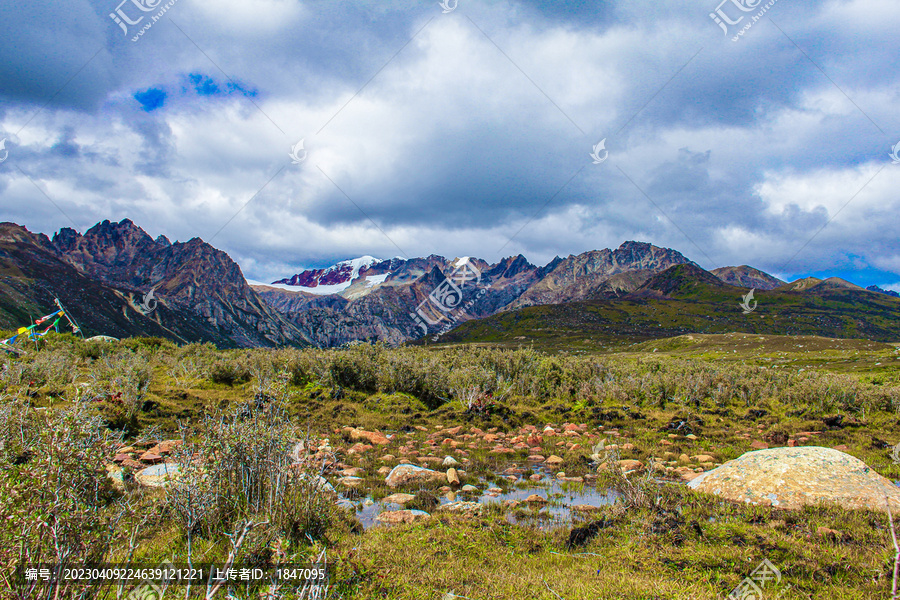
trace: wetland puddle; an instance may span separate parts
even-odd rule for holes
[[[440,506],[458,502],[474,502],[484,505],[494,504],[503,507],[507,521],[513,524],[532,524],[543,530],[570,524],[589,515],[591,509],[613,504],[620,496],[613,490],[600,490],[590,483],[565,482],[554,479],[547,469],[536,469],[543,477],[536,482],[520,475],[516,482],[509,481],[502,490],[497,484],[483,479],[471,482],[478,490],[448,492],[439,496],[434,492],[440,504],[427,512],[440,515]],[[375,500],[370,496],[362,496],[351,502],[342,496],[342,504],[353,507],[360,522],[365,529],[378,524],[377,517],[381,512],[403,510],[411,507],[382,500]],[[530,503],[525,501],[532,495],[541,496],[547,503]]]

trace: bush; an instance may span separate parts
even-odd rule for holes
[[[2,433],[5,451],[0,453],[0,566],[5,574],[17,567],[42,563],[55,563],[61,566],[87,562],[103,562],[109,552],[118,521],[126,510],[124,506],[117,510],[112,506],[117,496],[106,473],[103,461],[112,441],[97,418],[93,417],[82,403],[70,410],[39,414],[27,406],[19,405],[13,408],[16,423],[22,427],[11,446],[9,431]],[[78,597],[86,591],[70,583],[63,583],[55,590],[46,585],[33,591],[42,597]]]
[[[251,371],[240,357],[216,361],[209,369],[209,378],[213,383],[226,384],[230,386],[245,383],[251,379]]]
[[[337,510],[332,499],[328,499],[318,480],[318,475],[293,462],[291,455],[300,438],[300,433],[289,421],[280,403],[275,402],[261,409],[253,402],[238,407],[230,416],[208,417],[194,434],[195,442],[184,445],[181,457],[182,477],[167,490],[167,504],[191,536],[200,531],[210,536],[221,531],[230,531],[242,522],[267,520],[272,532],[283,534],[296,543],[308,536],[321,537],[334,519]]]

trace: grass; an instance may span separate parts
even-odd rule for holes
[[[900,441],[900,364],[896,345],[868,341],[747,334],[691,334],[578,356],[545,350],[468,346],[387,349],[368,345],[336,350],[220,351],[209,345],[178,346],[153,338],[92,345],[66,335],[47,337],[43,348],[20,358],[0,357],[0,469],[7,528],[0,530],[3,563],[13,565],[20,545],[46,543],[23,534],[15,521],[33,509],[53,512],[40,493],[57,475],[39,470],[35,458],[47,453],[41,433],[63,425],[56,417],[77,406],[86,407],[84,430],[96,421],[105,443],[69,441],[68,452],[87,452],[76,475],[84,478],[89,460],[111,461],[116,438],[128,443],[178,437],[184,431],[189,442],[213,444],[225,434],[270,445],[277,428],[282,445],[296,439],[330,440],[339,461],[363,469],[362,495],[377,500],[393,493],[377,470],[400,460],[406,447],[440,458],[447,454],[469,459],[464,466],[469,481],[481,480],[506,490],[523,487],[497,475],[511,464],[527,465],[528,450],[493,455],[485,434],[506,434],[507,442],[529,425],[586,423],[594,438],[546,437],[539,452],[560,455],[567,476],[590,475],[589,450],[599,440],[633,445],[620,458],[663,461],[672,468],[686,465],[678,456],[710,454],[718,464],[744,454],[755,440],[775,446],[807,436],[801,445],[841,446],[886,477],[900,480],[900,467],[890,459],[891,448]],[[432,519],[417,524],[361,529],[352,515],[337,512],[310,535],[290,535],[290,518],[267,509],[253,517],[274,523],[250,534],[242,556],[265,562],[284,558],[305,561],[327,547],[333,598],[444,599],[449,592],[477,600],[493,598],[723,598],[765,558],[781,569],[784,598],[888,598],[893,561],[887,519],[882,513],[822,507],[793,511],[731,504],[672,483],[646,482],[646,500],[614,504],[575,523],[545,531],[527,506],[514,509],[520,523],[512,525],[499,505],[468,517],[435,512]],[[111,527],[112,536],[88,540],[111,561],[126,559],[135,530],[133,560],[152,564],[186,555],[188,537],[164,490],[132,487],[108,503],[72,496],[71,513],[86,523]],[[286,412],[285,429],[267,425],[262,431],[226,429],[211,437],[201,426],[210,415],[226,415],[253,402],[277,402]],[[194,532],[191,551],[205,562],[222,563],[231,547],[227,537],[247,509],[230,494],[231,514]],[[346,425],[392,434],[389,443],[357,455],[346,452],[353,443]],[[427,495],[441,493],[433,483],[415,488],[419,508],[428,508]],[[473,409],[462,402],[462,391],[475,387],[483,401]],[[573,546],[569,541],[591,523],[584,540]],[[461,442],[458,451],[442,443],[447,436]],[[457,437],[442,432],[457,424],[463,428]],[[684,421],[693,436],[672,429]],[[601,476],[600,487],[618,484]]]

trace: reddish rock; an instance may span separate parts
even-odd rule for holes
[[[510,448],[499,447],[495,447],[487,453],[492,454],[514,454],[516,451]]]
[[[516,450],[528,450],[529,446],[527,444],[521,443],[517,443],[512,447]]]
[[[447,429],[444,433],[448,435],[454,436],[458,435],[461,431],[462,430],[462,426],[458,426],[451,428]]]
[[[788,447],[796,447],[797,445],[797,441],[793,439],[789,439],[788,442]]]
[[[375,519],[381,523],[394,524],[407,524],[431,518],[429,514],[425,512],[417,510],[401,510],[397,511],[385,511],[380,513]]]
[[[843,452],[847,452],[849,449],[849,447],[845,445],[841,444],[833,447],[834,450],[842,451]]]
[[[752,449],[761,450],[768,449],[768,445],[764,442],[758,440],[754,440],[750,445]]]
[[[486,434],[482,437],[484,441],[490,443],[497,441],[498,437],[496,434]]]
[[[164,440],[149,449],[148,452],[162,455],[171,453],[178,447],[184,445],[182,440],[171,439],[169,440]]]
[[[525,459],[529,462],[536,462],[534,463],[544,462],[545,458],[541,455],[532,455]]]
[[[121,467],[126,467],[135,470],[144,468],[145,465],[142,463],[134,460],[130,458],[128,458],[121,462]]]
[[[531,447],[539,447],[543,442],[543,436],[536,434],[532,434],[527,437],[526,443]]]
[[[414,485],[429,481],[442,482],[446,482],[446,477],[444,473],[431,470],[415,465],[404,464],[398,466],[391,470],[385,480],[388,486],[392,488],[405,485]]]
[[[460,478],[458,473],[456,469],[452,467],[446,471],[447,482],[452,486],[460,486]]]
[[[123,454],[119,453],[114,456],[113,461],[113,462],[118,463],[122,463],[122,462],[130,459],[132,457],[128,454]]]
[[[626,472],[633,471],[640,471],[644,469],[644,466],[642,462],[637,460],[619,460],[618,464],[621,469]]]
[[[161,455],[146,451],[139,457],[141,461],[151,464],[162,462],[163,458]]]
[[[373,449],[374,446],[367,444],[360,443],[356,443],[348,449],[347,454],[361,454]]]

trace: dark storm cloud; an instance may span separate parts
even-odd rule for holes
[[[0,192],[16,220],[48,233],[68,224],[57,210],[25,210],[40,199],[16,167],[35,177],[75,221],[129,217],[152,233],[178,238],[209,237],[227,223],[214,241],[262,279],[336,256],[398,255],[396,244],[413,254],[490,255],[516,234],[506,253],[524,252],[534,263],[635,238],[675,247],[697,260],[778,268],[828,222],[791,268],[813,270],[846,262],[881,273],[900,271],[900,246],[875,223],[900,216],[894,190],[900,169],[886,170],[867,184],[900,134],[896,9],[885,1],[781,1],[736,43],[708,17],[718,2],[466,2],[446,16],[435,2],[179,1],[135,43],[109,16],[118,2],[13,1],[0,6],[0,133],[11,156],[0,168]],[[590,148],[605,137],[610,159],[591,165]],[[310,158],[293,166],[288,153],[302,137]]]

